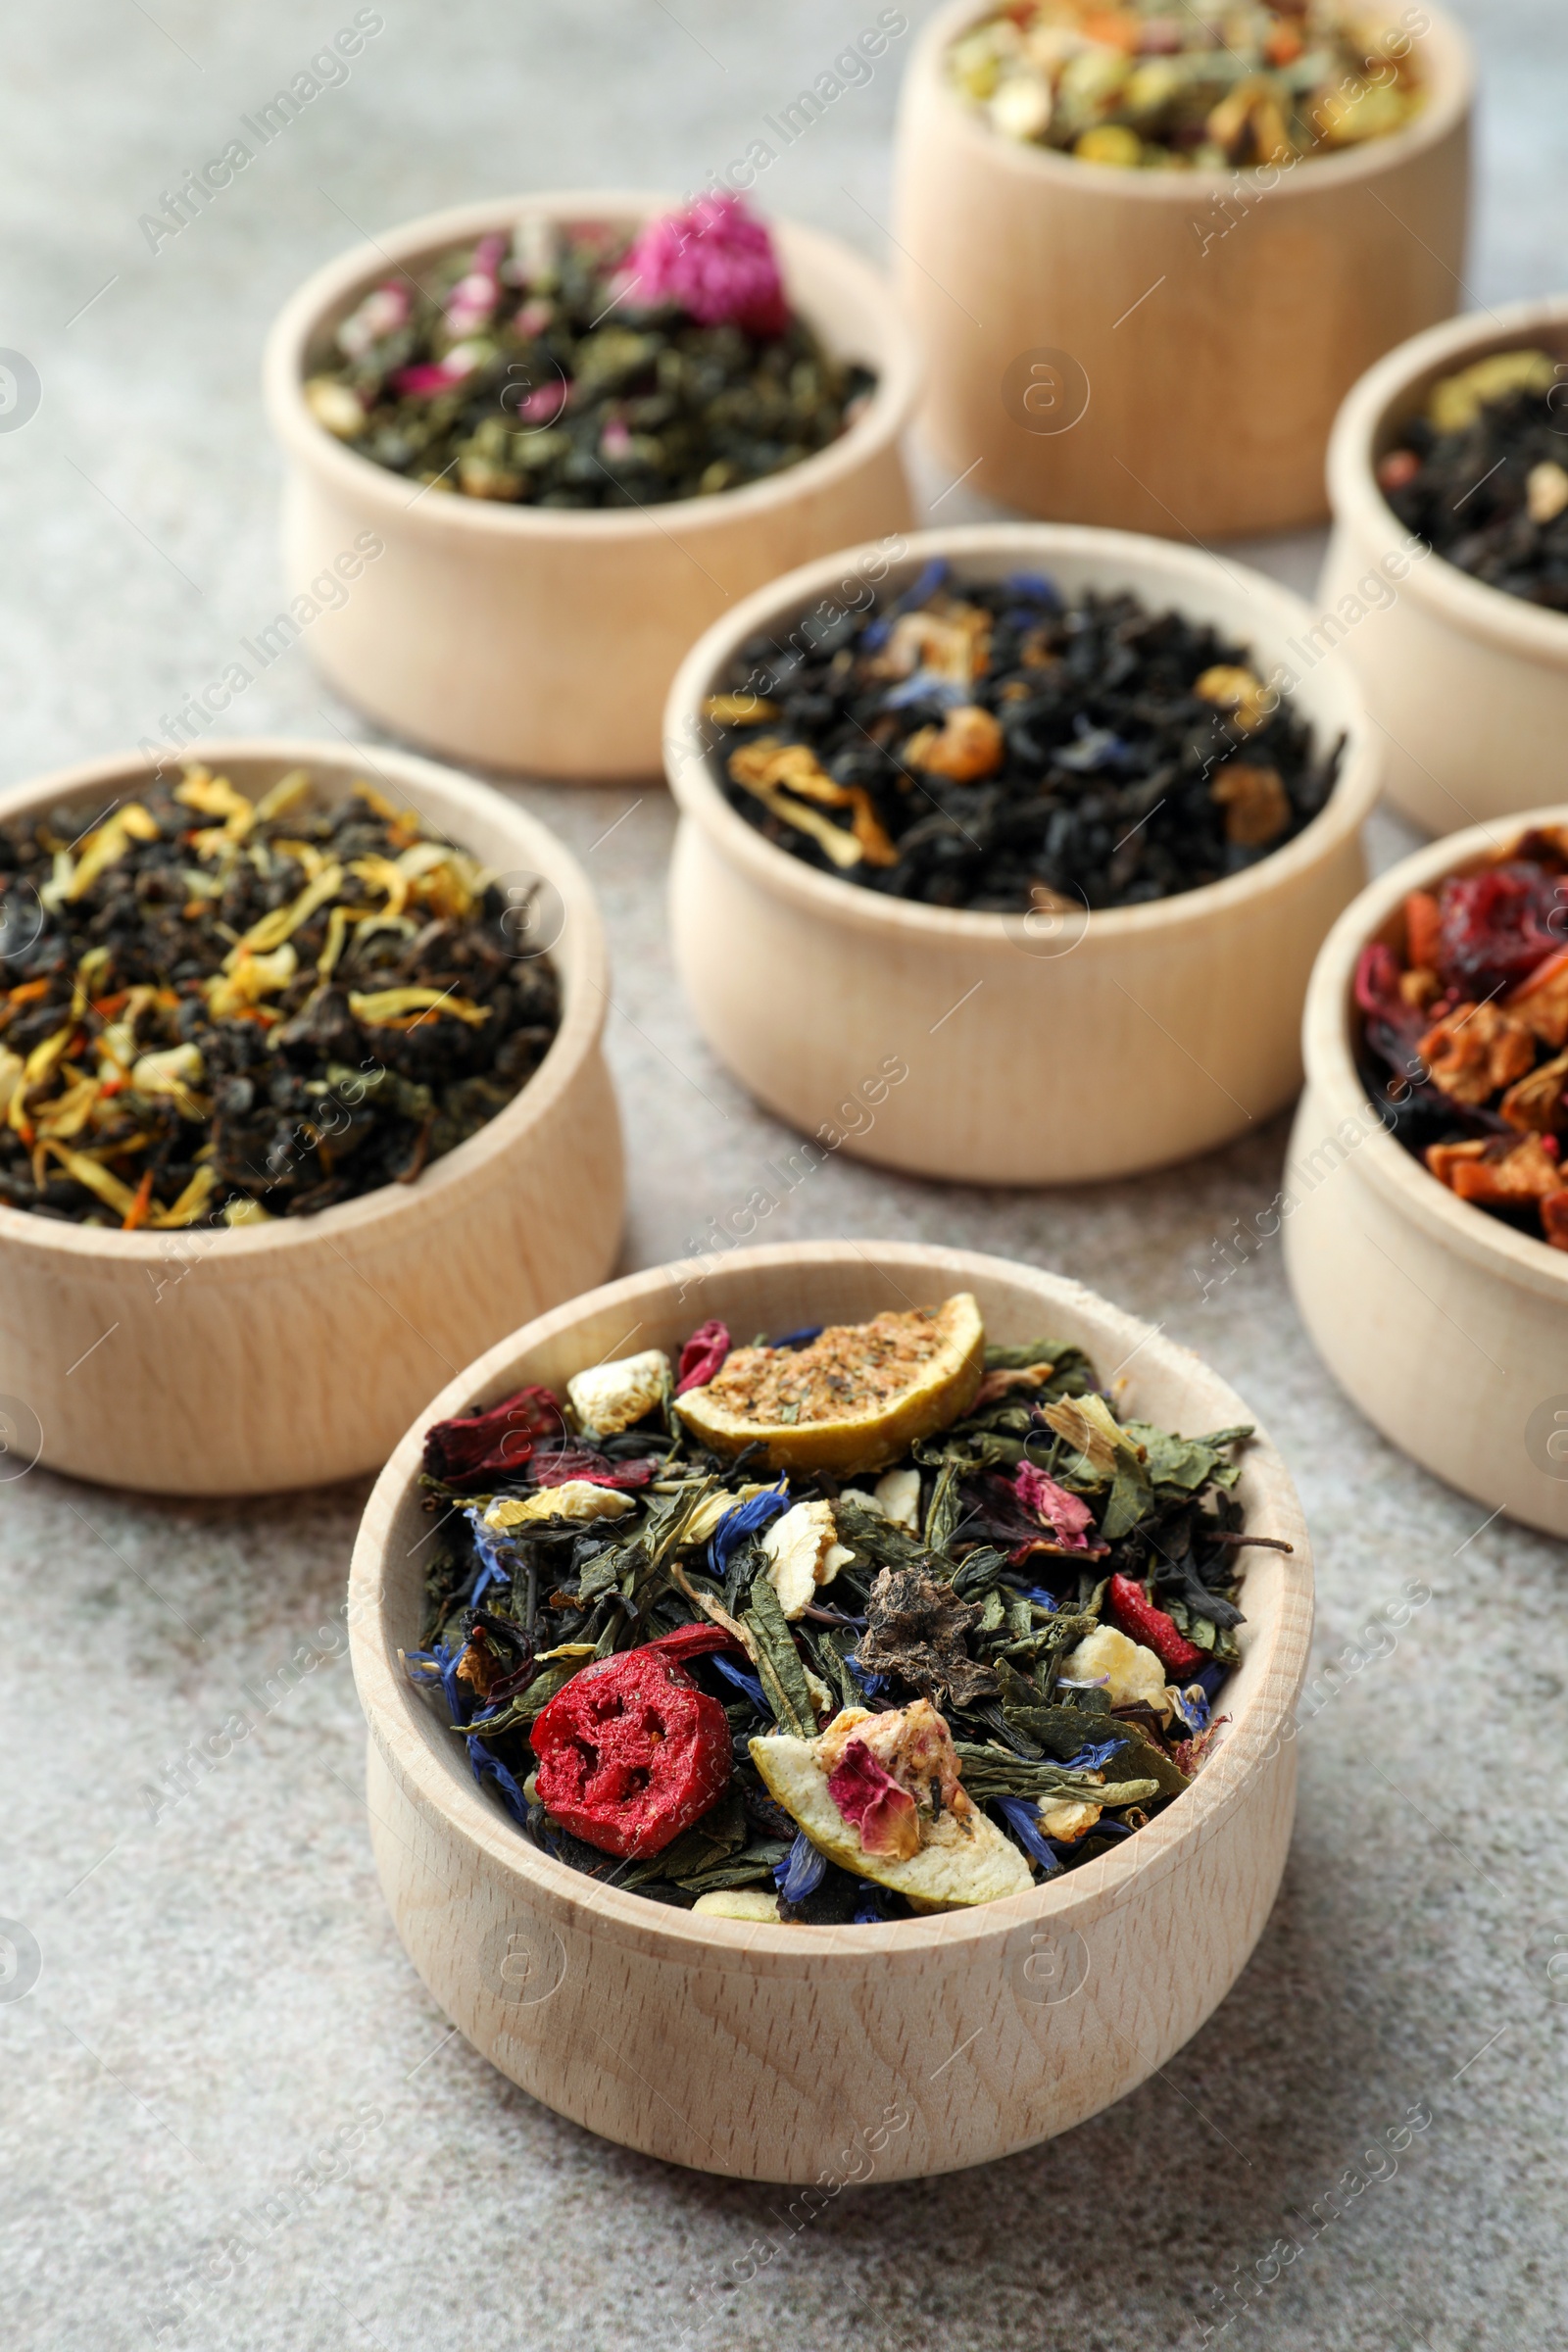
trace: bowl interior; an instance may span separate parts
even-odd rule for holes
[[[862,547],[785,575],[715,625],[689,658],[671,693],[665,759],[672,790],[743,854],[765,858],[772,873],[789,868],[815,894],[816,886],[879,918],[1001,936],[1009,918],[892,899],[819,870],[768,841],[729,804],[713,730],[701,716],[704,701],[720,688],[737,656],[754,643],[762,665],[768,653],[808,644],[848,610],[865,610],[875,596],[885,609],[935,557],[951,561],[956,580],[995,583],[1021,569],[1045,570],[1067,595],[1133,591],[1150,607],[1208,622],[1247,652],[1257,674],[1275,679],[1311,729],[1318,759],[1344,740],[1335,786],[1319,814],[1276,854],[1241,873],[1151,905],[1096,911],[1095,924],[1102,929],[1168,921],[1312,859],[1325,830],[1340,825],[1352,803],[1357,823],[1371,807],[1379,767],[1353,677],[1344,662],[1314,660],[1306,641],[1315,617],[1298,599],[1269,579],[1207,554],[1140,535],[1086,526],[1006,524],[916,533],[891,558],[885,546]]]
[[[538,1117],[597,1036],[604,1016],[602,939],[591,890],[568,851],[545,827],[495,792],[422,759],[380,749],[271,740],[193,743],[176,760],[105,760],[0,794],[0,821],[57,807],[85,814],[128,798],[187,762],[203,762],[254,801],[296,767],[309,772],[320,803],[335,808],[364,781],[399,808],[414,808],[430,833],[472,855],[494,873],[525,889],[538,882],[553,939],[547,948],[562,984],[562,1019],[534,1077],[484,1127],[432,1164],[410,1186],[385,1186],[321,1210],[312,1217],[233,1229],[220,1235],[224,1252],[234,1257],[330,1236],[444,1192]],[[154,1233],[122,1234],[61,1223],[0,1204],[0,1230],[8,1240],[156,1255],[168,1239]]]
[[[971,1253],[888,1246],[817,1244],[743,1252],[721,1265],[692,1262],[614,1284],[542,1319],[494,1349],[430,1406],[429,1420],[496,1400],[526,1381],[555,1387],[589,1364],[659,1346],[672,1355],[697,1323],[716,1315],[738,1334],[787,1330],[821,1320],[862,1321],[879,1311],[934,1302],[964,1287],[977,1295],[991,1341],[1013,1343],[1044,1336],[1076,1342],[1090,1352],[1102,1382],[1117,1389],[1118,1409],[1192,1435],[1247,1420],[1246,1406],[1203,1363],[1074,1283]],[[399,1446],[368,1509],[353,1570],[356,1675],[371,1725],[387,1736],[452,1824],[533,1884],[618,1916],[625,1924],[710,1936],[719,1923],[667,1913],[591,1882],[534,1849],[471,1781],[462,1747],[405,1679],[397,1652],[418,1647],[425,1563],[436,1524],[416,1484],[423,1423]],[[1107,1876],[1150,1865],[1220,1808],[1289,1715],[1305,1663],[1312,1568],[1295,1489],[1266,1440],[1248,1450],[1239,1493],[1250,1527],[1295,1544],[1293,1553],[1259,1550],[1248,1554],[1240,1664],[1223,1693],[1230,1731],[1190,1790],[1114,1854],[1035,1892],[1042,1905],[1104,1887]],[[932,1923],[906,1921],[893,1933],[919,1938]],[[772,1930],[791,1949],[800,1930]]]

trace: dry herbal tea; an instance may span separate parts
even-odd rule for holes
[[[1433,386],[1425,410],[1403,425],[1400,442],[1379,461],[1375,476],[1388,503],[1402,523],[1451,564],[1502,592],[1568,613],[1568,363],[1528,348],[1494,354]]]
[[[858,886],[937,906],[1002,913],[1146,904],[1213,882],[1250,866],[1294,837],[1326,804],[1338,771],[1341,746],[1323,759],[1287,698],[1253,671],[1248,650],[1176,612],[1153,612],[1131,593],[1064,600],[1046,576],[1020,572],[1002,582],[956,581],[939,559],[899,595],[748,641],[704,708],[732,805],[776,846]]]
[[[948,56],[951,82],[1004,136],[1097,164],[1161,170],[1282,167],[1386,136],[1409,122],[1424,100],[1412,58],[1411,18],[1352,0],[1241,0],[1225,7],[1178,0],[1128,0],[1108,7],[1100,0],[1015,0],[958,39]]]
[[[558,977],[546,956],[520,961],[500,925],[514,913],[478,863],[363,783],[337,807],[321,807],[305,770],[290,772],[254,804],[222,777],[193,764],[172,789],[157,778],[87,816],[74,805],[0,825],[0,1201],[42,1215],[125,1230],[247,1224],[313,1211],[418,1174],[496,1116],[538,1068],[562,1017]]]
[[[1560,1163],[1568,1106],[1568,826],[1531,829],[1495,860],[1472,873],[1449,876],[1436,893],[1414,892],[1404,901],[1402,951],[1375,941],[1361,955],[1355,982],[1371,1100],[1405,1146],[1455,1195],[1559,1249],[1568,1250],[1568,1182]]]
[[[657,1348],[578,1373],[561,1396],[536,1385],[426,1433],[423,1484],[442,1538],[427,1583],[424,1647],[405,1660],[524,1836],[571,1868],[664,1903],[739,1919],[870,1923],[997,1899],[1107,1850],[1187,1788],[1216,1734],[1211,1703],[1237,1659],[1239,1553],[1253,1538],[1232,1494],[1247,1428],[1185,1439],[1116,1415],[1083,1351],[1060,1342],[987,1347],[977,1301],[964,1293],[934,1306],[738,1345],[718,1321],[693,1331],[673,1364]]]
[[[563,508],[637,507],[715,494],[786,469],[834,442],[852,423],[875,386],[872,371],[830,355],[807,320],[790,309],[770,232],[735,196],[706,197],[632,233],[598,223],[560,226],[535,215],[409,273],[403,270],[370,292],[341,323],[304,390],[309,409],[323,427],[370,461],[435,488],[489,500]]]

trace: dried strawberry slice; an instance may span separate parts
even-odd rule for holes
[[[717,1801],[730,1781],[732,1747],[727,1720],[718,1701],[700,1690],[666,1649],[651,1645],[610,1657],[579,1672],[543,1709],[531,1729],[539,1798],[549,1814],[571,1834],[604,1853],[638,1858],[659,1854]]]

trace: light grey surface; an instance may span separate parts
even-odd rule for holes
[[[960,1241],[1069,1271],[1203,1351],[1266,1418],[1297,1475],[1319,1547],[1321,1662],[1416,1578],[1434,1598],[1302,1731],[1300,1819],[1281,1903],[1233,1997],[1162,2076],[1073,2135],[982,2173],[846,2195],[796,2235],[768,2191],[672,2172],[592,2139],[532,2104],[455,2038],[400,1953],[370,1872],[361,1802],[363,1734],[335,1616],[362,1489],[220,1508],[124,1498],[37,1472],[0,1488],[6,1673],[0,1719],[0,1911],[37,1938],[42,1974],[24,1999],[0,1981],[0,2334],[22,2347],[535,2347],[1018,2348],[1198,2345],[1242,2269],[1260,2297],[1252,2340],[1298,2352],[1543,2347],[1562,2340],[1560,2060],[1568,1923],[1560,1799],[1565,1660],[1560,1548],[1495,1522],[1388,1450],[1329,1384],[1300,1334],[1272,1246],[1223,1283],[1215,1248],[1277,1191],[1286,1130],[1280,1121],[1179,1173],[1056,1196],[964,1192],[895,1180],[835,1157],[768,1220],[768,1237],[876,1235]],[[817,73],[875,8],[649,0],[394,1],[353,72],[181,234],[149,253],[137,218],[351,18],[352,7],[82,0],[7,24],[0,110],[5,222],[0,342],[29,355],[44,384],[38,416],[0,440],[5,782],[135,741],[276,609],[275,465],[261,422],[256,361],[265,323],[289,288],[354,233],[484,191],[575,183],[690,185],[744,145],[760,116]],[[670,811],[660,791],[521,791],[582,853],[612,920],[618,1011],[609,1036],[629,1140],[628,1269],[680,1253],[698,1225],[743,1200],[785,1137],[711,1064],[673,991],[661,906]],[[1568,162],[1560,0],[1466,0],[1486,70],[1482,199],[1469,294],[1490,302],[1559,283]],[[885,257],[889,130],[906,40],[765,177],[760,196]],[[1265,2292],[1269,2246],[1419,2101],[1433,2123]],[[362,731],[293,652],[234,706],[232,730]],[[152,1819],[171,1762],[234,1716],[247,1727],[225,1762]],[[1304,586],[1318,551],[1308,536],[1261,559]]]

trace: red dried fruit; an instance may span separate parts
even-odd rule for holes
[[[563,1435],[565,1423],[554,1393],[539,1386],[526,1386],[485,1412],[458,1417],[430,1426],[424,1440],[423,1468],[427,1474],[460,1489],[517,1472],[533,1455],[536,1439]]]
[[[1136,1581],[1118,1573],[1109,1579],[1107,1595],[1111,1613],[1121,1631],[1130,1639],[1152,1651],[1169,1675],[1189,1675],[1207,1662],[1206,1654],[1183,1636],[1170,1616],[1151,1603]]]
[[[1406,960],[1411,967],[1435,971],[1440,963],[1441,911],[1438,900],[1427,892],[1414,892],[1407,895],[1404,905]]]
[[[862,1851],[871,1854],[885,1854],[906,1859],[919,1849],[918,1814],[914,1799],[879,1763],[862,1740],[851,1739],[840,1761],[828,1775],[828,1793],[841,1815],[858,1831]]]
[[[645,1646],[649,1650],[679,1662],[696,1656],[726,1651],[745,1655],[742,1642],[724,1628],[713,1623],[696,1622],[660,1637]]]
[[[1376,478],[1380,488],[1386,493],[1396,492],[1408,486],[1420,472],[1421,463],[1416,453],[1408,449],[1400,448],[1389,452],[1376,466]]]
[[[731,1335],[723,1322],[715,1319],[704,1323],[689,1336],[681,1348],[675,1392],[678,1396],[694,1387],[707,1386],[722,1367],[732,1348]]]
[[[1532,865],[1503,862],[1472,876],[1450,876],[1442,887],[1438,967],[1446,983],[1469,996],[1485,1000],[1502,987],[1518,983],[1564,944],[1561,932],[1547,927],[1559,906],[1556,878]]]
[[[720,1702],[698,1690],[668,1649],[655,1644],[612,1656],[579,1672],[543,1709],[531,1729],[540,1802],[568,1833],[599,1850],[627,1859],[659,1854],[720,1799],[728,1784],[733,1761],[729,1728]]]

